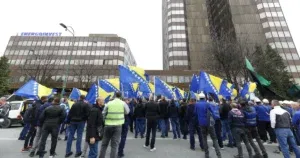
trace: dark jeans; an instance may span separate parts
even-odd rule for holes
[[[28,147],[28,142],[30,146],[32,146],[33,144],[33,143],[36,133],[36,128],[35,127],[30,125],[30,127],[29,131],[26,136],[24,144],[24,148]]]
[[[222,132],[223,142],[226,138],[228,134],[229,144],[229,145],[233,145],[234,144],[233,139],[233,138],[229,124],[227,119],[223,119],[225,120],[221,120],[222,126]]]
[[[71,151],[72,144],[75,132],[77,131],[76,149],[76,153],[78,153],[82,152],[81,149],[81,145],[82,139],[85,123],[86,122],[71,122],[68,128],[69,132],[67,143],[66,152],[66,154],[70,153]]]
[[[131,116],[129,120],[130,131],[133,132],[134,127],[134,123],[135,121]],[[136,128],[136,127],[135,126],[135,128]]]
[[[110,142],[111,146],[111,149],[110,158],[117,158],[117,149],[120,141],[122,129],[122,126],[105,126],[104,129],[104,133],[101,148],[100,154],[99,158],[105,158],[107,148]]]
[[[213,145],[215,149],[217,157],[220,158],[221,158],[220,148],[217,142],[216,132],[215,131],[214,126],[209,126],[211,127],[205,126],[200,126],[203,142],[205,153],[205,158],[209,158],[209,151],[208,147],[207,138],[208,134],[210,135],[213,142]]]
[[[25,139],[26,138],[26,134],[27,134],[30,128],[30,124],[29,123],[25,123],[23,128],[20,134],[19,139]]]
[[[198,123],[194,123],[192,122],[188,124],[188,127],[190,139],[190,148],[195,148],[195,132],[197,132],[198,137],[200,145],[200,148],[203,149],[204,149],[203,140],[202,141],[202,136],[200,128],[197,124]]]
[[[221,148],[225,147],[223,146],[222,131],[222,127],[221,120],[216,120],[215,122],[215,126],[214,126],[218,142],[220,148]]]
[[[162,119],[160,120],[161,128],[161,135],[164,137],[168,137],[169,127],[168,129],[169,125],[169,120],[167,117],[166,119]]]
[[[263,155],[267,155],[266,149],[265,148],[262,142],[258,133],[257,127],[247,127],[246,132],[247,136],[248,134],[248,139],[250,144],[254,150],[255,154],[260,154],[260,153],[256,145],[253,140],[255,137],[257,144],[258,142],[259,147],[261,150]]]
[[[144,118],[137,118],[135,122],[135,136],[137,137],[140,132],[140,136],[144,136],[145,130],[145,125],[146,119]]]
[[[152,134],[151,140],[150,147],[152,150],[155,146],[156,132],[157,123],[157,120],[153,120],[149,119],[147,121],[147,125],[146,140],[145,145],[148,146],[149,146],[150,134],[151,132]]]
[[[300,152],[299,148],[296,143],[295,140],[294,136],[291,130],[292,129],[286,128],[277,128],[276,130],[275,128],[276,137],[277,135],[278,142],[282,151],[284,158],[290,158],[289,152],[289,148],[288,141],[290,145],[292,147],[294,152],[296,156],[296,158],[300,158]]]
[[[131,122],[124,121],[126,122],[122,125],[121,138],[118,150],[118,155],[121,156],[124,154],[124,150],[127,136],[128,132],[128,127],[130,123]]]
[[[243,152],[241,144],[241,140],[242,141],[244,142],[248,152],[250,158],[251,156],[252,158],[252,152],[251,147],[249,143],[248,138],[246,134],[246,130],[243,128],[236,128],[236,127],[231,130],[232,132],[233,137],[234,135],[236,145],[238,150],[238,157],[241,158],[243,157]]]
[[[180,129],[182,134],[185,139],[188,133],[188,125],[184,118],[180,118],[179,120],[180,124]]]
[[[39,156],[43,157],[44,152],[47,139],[48,135],[51,134],[51,144],[50,155],[53,155],[55,152],[56,147],[57,143],[58,135],[58,126],[45,126],[45,124],[42,128],[42,133],[40,145],[39,149],[39,153],[42,154]]]
[[[89,151],[88,158],[97,158],[98,156],[98,145],[99,141],[95,141],[95,143],[93,144],[89,144]]]
[[[176,116],[176,118],[170,118],[171,122],[173,135],[175,139],[180,138],[181,138],[180,131],[179,120]]]
[[[257,123],[258,130],[261,140],[266,141],[268,140],[267,131],[270,137],[270,141],[272,142],[276,142],[276,136],[273,129],[272,130],[270,122],[266,121],[257,121],[258,125]]]

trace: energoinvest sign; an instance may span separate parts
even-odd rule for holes
[[[23,32],[22,31],[21,36],[61,36],[62,33],[60,32]]]

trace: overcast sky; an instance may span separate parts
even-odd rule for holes
[[[69,36],[70,34],[62,29],[58,24],[62,22],[67,25],[71,25],[75,30],[76,35],[82,36],[86,36],[90,33],[110,33],[117,34],[127,40],[139,67],[146,69],[162,69],[162,4],[161,0],[74,0],[0,0],[0,17],[1,21],[0,30],[0,56],[4,52],[9,39],[11,35],[16,35],[22,32],[63,32],[62,36]],[[297,48],[300,48],[300,24],[299,20],[300,10],[300,0],[280,0],[282,7]]]

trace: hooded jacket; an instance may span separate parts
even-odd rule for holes
[[[43,127],[52,127],[56,128],[64,121],[65,117],[65,113],[63,109],[58,105],[60,104],[55,104],[45,109],[43,113],[41,114],[40,119],[40,123],[43,124]]]
[[[245,122],[247,127],[253,127],[257,125],[257,114],[255,108],[251,106],[246,106],[242,108],[242,111],[245,117],[246,122]]]
[[[145,118],[145,107],[142,103],[138,103],[134,110],[134,117],[137,118]]]
[[[233,108],[229,113],[228,120],[229,126],[230,124],[231,129],[234,128],[244,128],[245,126],[245,118],[243,113],[238,109],[237,108]]]
[[[210,114],[214,113],[213,112],[211,108],[210,107],[210,103],[209,103],[204,100],[200,100],[200,101],[196,103],[195,107],[195,111],[194,112],[198,120],[198,122],[200,126],[204,126],[206,127],[211,125],[210,120],[211,122],[210,118]]]
[[[166,101],[161,100],[159,104],[160,114],[161,119],[167,119],[168,117],[168,102]]]
[[[257,112],[258,120],[259,121],[266,121],[270,122],[270,114],[271,108],[268,106],[260,104],[260,105],[255,106],[256,112]]]

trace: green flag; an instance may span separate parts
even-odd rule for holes
[[[259,84],[263,85],[264,86],[268,86],[266,87],[270,86],[271,82],[267,80],[262,76],[256,73],[252,65],[248,59],[246,58],[245,57],[246,67],[253,75],[256,79],[257,81],[258,79]]]

